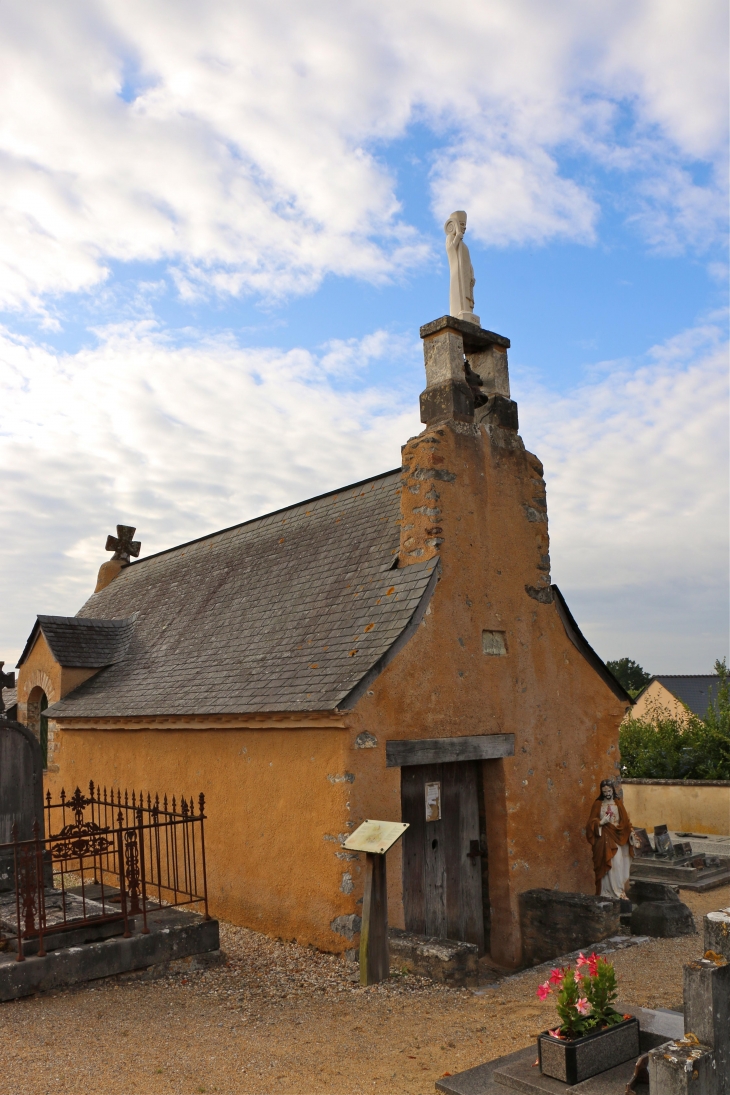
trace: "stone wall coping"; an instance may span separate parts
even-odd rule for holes
[[[711,786],[730,787],[730,780],[703,780],[681,779],[661,779],[639,778],[621,778],[621,784],[644,785],[696,786],[703,787]]]

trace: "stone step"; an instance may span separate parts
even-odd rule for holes
[[[538,1095],[538,1093],[556,1093],[569,1091],[578,1095],[613,1095],[624,1090],[626,1085],[633,1076],[635,1061],[631,1060],[567,1088],[564,1082],[542,1075],[537,1067],[528,1060],[523,1060],[506,1066],[494,1072],[494,1081],[502,1087],[503,1091],[507,1089],[522,1092],[526,1095]]]

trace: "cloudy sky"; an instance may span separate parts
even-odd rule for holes
[[[400,444],[420,429],[416,400],[424,381],[418,326],[447,311],[448,283],[441,224],[452,208],[466,208],[481,323],[511,338],[511,375],[525,442],[546,463],[554,576],[590,641],[604,658],[634,657],[652,672],[703,672],[728,651],[727,500],[727,26],[724,0],[462,0],[366,0],[79,0],[75,4],[12,0],[0,13],[0,384],[1,535],[0,656],[13,665],[37,613],[74,614],[93,588],[106,537],[117,522],[137,525],[145,554],[398,465]]]

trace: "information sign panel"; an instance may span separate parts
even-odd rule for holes
[[[347,850],[375,854],[383,854],[391,848],[409,827],[408,823],[372,820],[365,820],[347,839],[341,846]]]

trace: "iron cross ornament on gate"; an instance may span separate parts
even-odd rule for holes
[[[136,557],[140,556],[141,542],[132,539],[137,528],[131,526],[117,525],[117,536],[108,535],[105,547],[105,550],[114,552],[113,559],[119,559],[129,564],[131,556]]]

